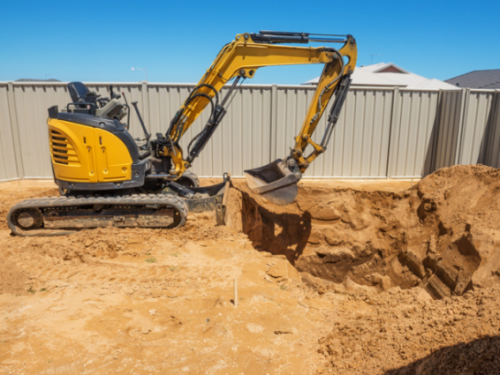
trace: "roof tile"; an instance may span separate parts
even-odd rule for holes
[[[490,70],[480,70],[474,71],[449,79],[444,82],[463,88],[473,88],[496,89],[500,88],[500,69],[494,69]]]

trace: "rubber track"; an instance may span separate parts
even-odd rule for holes
[[[53,236],[64,235],[77,232],[77,230],[60,231],[55,233],[39,234],[31,234],[27,231],[20,230],[12,221],[12,217],[15,212],[20,209],[32,208],[36,209],[74,207],[98,204],[123,206],[138,205],[136,206],[151,205],[169,205],[178,209],[181,214],[181,222],[175,227],[182,227],[186,222],[188,210],[187,204],[181,198],[168,194],[132,194],[134,195],[114,196],[88,196],[50,197],[26,200],[17,204],[11,208],[7,216],[7,224],[13,233],[20,236]],[[38,228],[33,231],[43,231],[43,228]]]

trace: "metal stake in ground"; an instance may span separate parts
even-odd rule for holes
[[[237,307],[238,305],[238,301],[237,284],[237,280],[235,277],[234,282],[234,306]]]

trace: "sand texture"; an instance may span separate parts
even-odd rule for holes
[[[38,181],[0,183],[0,374],[419,374],[500,374],[500,171],[482,166],[459,166],[442,169],[414,184],[400,181],[356,182],[300,181],[297,202],[280,208],[251,193],[243,180],[235,180],[229,197],[228,226],[216,226],[213,213],[190,215],[185,227],[173,230],[104,228],[84,231],[62,237],[13,237],[4,220],[10,206],[27,198],[58,195],[53,183]],[[238,282],[238,307],[233,306],[233,279]]]

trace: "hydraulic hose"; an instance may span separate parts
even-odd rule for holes
[[[214,91],[216,100],[216,105],[220,104],[219,103],[218,92],[212,85],[206,84],[201,84],[197,86],[196,86],[190,94],[186,100],[186,102],[190,99],[197,90],[203,87],[206,87]],[[186,103],[185,105],[187,105]]]
[[[216,102],[216,106],[217,106],[219,102],[218,93],[216,89],[211,85],[207,84],[201,84],[196,87],[195,87],[186,100],[184,104],[185,108],[193,98],[197,96],[202,95],[208,98],[211,102],[212,109],[211,116],[212,116],[214,111],[214,107],[213,103],[211,99],[208,95],[204,94],[198,94],[194,95],[197,90],[203,87],[206,87],[214,91],[215,95]],[[173,128],[183,113],[183,110],[179,110],[176,114],[172,120],[168,129],[167,134],[170,134]]]
[[[337,50],[333,50],[338,56],[341,62],[341,69],[338,76],[327,85],[324,88],[319,96],[318,101],[318,112],[322,111],[321,110],[321,102],[322,96],[326,91],[330,89],[333,84],[335,83],[343,76],[345,65],[343,58],[343,56]]]
[[[196,94],[192,96],[188,97],[184,105],[185,107],[193,100],[197,97],[203,97],[209,100],[209,101],[211,105],[211,114],[209,118],[212,118],[215,110],[215,107],[211,97],[205,94],[199,93],[201,94]],[[174,135],[174,139],[177,139],[181,129],[179,128]]]

